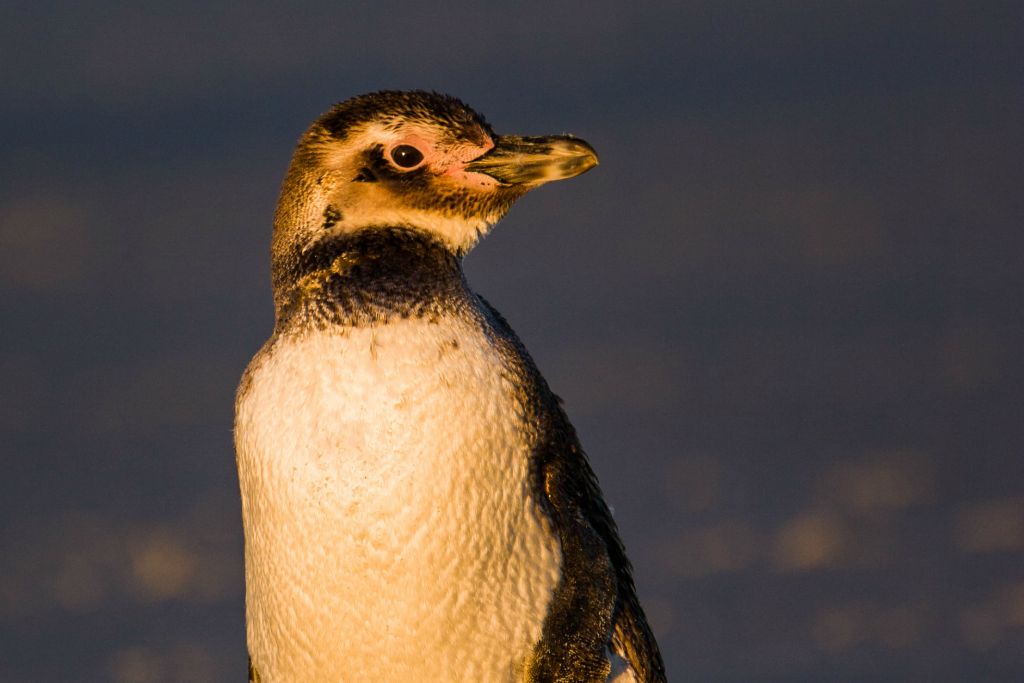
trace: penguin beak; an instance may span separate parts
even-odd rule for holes
[[[583,173],[598,164],[598,158],[594,149],[587,142],[572,136],[545,136],[537,137],[499,136],[495,139],[495,146],[486,153],[467,164],[464,170],[486,174],[504,184],[537,186],[547,182],[570,178]]]

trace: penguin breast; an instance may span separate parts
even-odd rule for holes
[[[236,435],[246,540],[248,636],[250,653],[264,680],[342,680],[358,671],[360,680],[514,680],[539,637],[550,598],[558,581],[561,557],[558,541],[534,494],[529,464],[533,444],[524,417],[524,399],[502,357],[475,321],[453,315],[437,322],[415,317],[382,325],[278,335],[254,360],[239,399]]]

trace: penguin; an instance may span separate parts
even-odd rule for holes
[[[581,174],[599,163],[593,147],[573,135],[528,137],[497,135],[483,117],[454,97],[425,91],[380,91],[343,101],[318,118],[301,137],[282,185],[270,243],[275,330],[245,370],[236,396],[235,442],[245,539],[246,628],[250,682],[293,683],[353,681],[665,682],[660,651],[636,596],[631,568],[609,509],[567,414],[507,321],[465,281],[462,259],[521,195],[543,184]]]

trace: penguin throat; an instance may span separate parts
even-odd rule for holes
[[[462,270],[461,259],[446,245],[422,231],[397,227],[372,227],[323,239],[305,251],[297,254],[282,279],[284,286],[277,313],[278,325],[296,323],[321,327],[334,325],[357,326],[384,324],[395,318],[437,317],[465,302],[469,294]]]

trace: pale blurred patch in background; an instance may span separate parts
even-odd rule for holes
[[[484,113],[500,133],[577,133],[598,148],[602,166],[583,177],[527,196],[465,262],[471,282],[513,323],[573,418],[615,512],[634,563],[639,590],[675,681],[1024,681],[1024,344],[1024,104],[1021,14],[1017,3],[599,3],[312,4],[276,7],[268,3],[11,4],[0,27],[4,179],[0,192],[0,514],[0,682],[107,680],[122,683],[245,680],[241,526],[231,443],[232,397],[240,372],[272,328],[267,247],[277,189],[295,141],[311,120],[335,101],[379,88],[427,88],[453,93]]]

